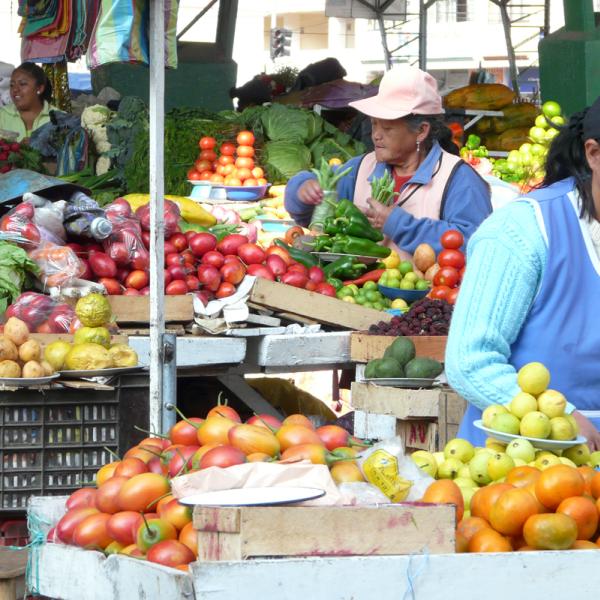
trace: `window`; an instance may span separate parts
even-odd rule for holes
[[[468,0],[438,0],[435,5],[436,14],[435,19],[437,23],[442,23],[463,22],[468,21]]]

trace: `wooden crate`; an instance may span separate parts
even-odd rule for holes
[[[393,317],[390,313],[363,307],[359,305],[344,302],[338,299],[257,277],[248,300],[253,304],[265,307],[277,312],[298,316],[300,321],[308,319],[312,321],[354,330],[363,330],[380,321],[389,321]]]
[[[371,335],[361,332],[353,332],[351,335],[350,345],[351,359],[354,362],[365,363],[378,358],[382,358],[387,347],[396,339],[395,336]],[[446,336],[410,336],[410,339],[414,342],[416,350],[416,355],[420,357],[429,357],[442,362],[444,361],[447,338]]]
[[[352,382],[351,401],[355,411],[354,421],[355,427],[355,435],[372,439],[385,439],[398,434],[402,439],[406,448],[423,449],[431,451],[441,450],[449,440],[455,437],[466,407],[466,401],[450,388],[437,388],[416,390],[379,386],[368,383]]]
[[[450,505],[419,505],[407,503],[382,506],[289,507],[195,507],[193,518],[194,527],[198,532],[199,561],[225,561],[264,557],[383,555],[394,555],[418,553],[425,551],[434,554],[454,552],[455,536],[454,530],[455,508]]]

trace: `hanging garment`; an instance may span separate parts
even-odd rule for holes
[[[65,112],[71,112],[71,94],[68,81],[67,61],[63,60],[52,64],[46,64],[42,67],[52,86],[52,104],[57,108]]]

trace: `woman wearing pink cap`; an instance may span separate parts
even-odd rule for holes
[[[355,108],[371,117],[374,151],[351,159],[342,168],[351,167],[351,171],[337,183],[338,197],[351,199],[367,216],[373,226],[381,229],[386,236],[386,244],[394,246],[404,258],[411,255],[420,243],[428,243],[439,252],[441,235],[448,229],[459,229],[467,240],[492,210],[489,186],[468,164],[450,151],[458,151],[451,141],[451,133],[441,119],[443,109],[435,78],[419,69],[409,66],[399,66],[383,75],[377,96],[350,103]],[[298,223],[305,226],[309,224],[314,207],[322,201],[323,193],[314,176],[308,172],[302,172],[291,178],[286,187],[285,204],[287,210]],[[395,191],[399,193],[393,206],[386,206],[370,199],[370,183],[373,178],[382,176],[387,169],[395,180]]]

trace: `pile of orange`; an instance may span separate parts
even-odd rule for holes
[[[250,131],[241,131],[236,138],[237,146],[232,142],[223,142],[217,150],[217,143],[214,137],[202,137],[199,142],[200,153],[193,166],[188,171],[187,176],[190,181],[204,180],[212,183],[230,186],[259,186],[267,184],[263,169],[255,163],[254,134]]]
[[[460,489],[452,480],[440,480],[433,483],[422,498],[426,502],[451,503],[457,506],[456,552],[501,552],[539,550],[600,549],[600,473],[588,466],[573,467],[561,464],[552,466],[542,471],[530,466],[515,467],[508,474],[505,482],[492,484],[478,489],[472,497],[470,503],[470,515],[463,518],[465,507]]]

